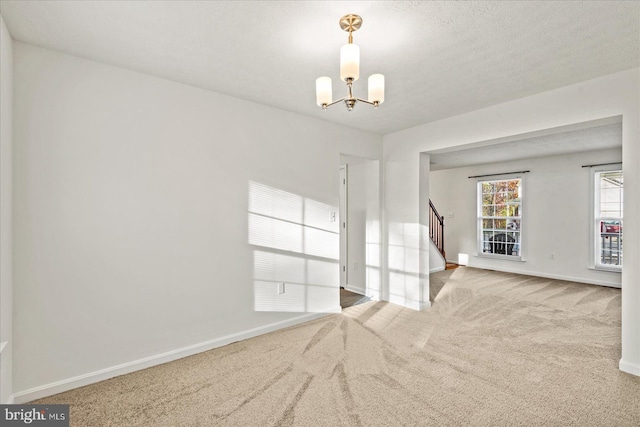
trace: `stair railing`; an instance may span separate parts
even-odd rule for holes
[[[438,213],[438,212],[431,200],[429,200],[429,231],[430,237],[433,242],[438,249],[442,256],[446,259],[444,247],[444,217]]]

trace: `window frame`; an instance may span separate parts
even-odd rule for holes
[[[493,175],[476,179],[476,193],[477,197],[476,206],[476,213],[477,231],[476,256],[480,257],[513,261],[524,261],[524,233],[523,220],[525,216],[524,211],[524,195],[525,183],[524,172],[515,174]],[[513,219],[517,219],[520,223],[519,231],[520,239],[518,243],[519,247],[519,255],[512,255],[488,253],[483,251],[483,219],[486,219],[482,214],[482,183],[517,180],[520,180],[519,199],[520,199],[519,216],[505,216],[504,220]]]
[[[624,261],[623,256],[621,256],[623,262],[619,265],[605,264],[600,263],[600,220],[607,217],[600,216],[600,174],[604,172],[614,172],[619,171],[623,173],[622,163],[615,163],[611,164],[590,167],[590,225],[590,247],[589,268],[602,271],[616,272],[621,273]],[[610,218],[620,221],[621,227],[624,221],[624,196],[621,196],[622,210],[620,218]],[[624,194],[624,183],[621,191]],[[625,252],[621,249],[621,255]],[[623,232],[620,235],[622,239]]]

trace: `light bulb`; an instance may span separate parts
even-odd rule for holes
[[[330,77],[319,77],[316,81],[316,89],[317,105],[322,107],[324,105],[329,105],[332,101],[332,82]]]
[[[374,74],[368,77],[368,98],[369,102],[376,102],[380,104],[384,102],[384,98],[385,84],[384,75],[380,74]]]
[[[360,54],[359,47],[354,44],[344,44],[340,50],[340,78],[345,81],[350,77],[354,81],[358,80],[359,76],[359,62]]]

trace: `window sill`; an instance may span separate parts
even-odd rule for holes
[[[492,254],[476,253],[474,256],[478,258],[492,259],[496,259],[514,262],[526,262],[526,260],[520,256],[520,257],[516,256],[500,255],[496,254]]]
[[[589,269],[592,270],[597,271],[601,271],[615,273],[621,273],[622,271],[622,267],[618,268],[612,267],[600,267],[590,266]]]

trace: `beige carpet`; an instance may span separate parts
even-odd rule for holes
[[[70,403],[72,426],[266,426],[270,425],[333,426],[425,425],[530,426],[640,426],[640,378],[619,372],[617,365],[620,355],[620,290],[460,267],[452,273],[428,312],[417,312],[382,302],[367,302],[322,319],[47,398],[37,403]]]
[[[430,302],[434,302],[436,298],[440,291],[448,281],[455,269],[451,269],[449,270],[445,270],[435,273],[430,274]]]

